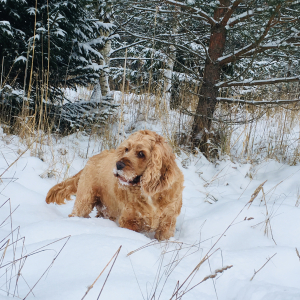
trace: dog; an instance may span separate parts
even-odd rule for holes
[[[172,150],[163,137],[152,131],[142,130],[131,135],[115,150],[106,150],[90,158],[83,170],[72,177],[56,185],[49,190],[46,199],[47,203],[65,204],[65,200],[70,200],[71,195],[77,195],[72,212],[69,216],[88,217],[95,206],[98,212],[96,217],[102,217],[118,222],[118,226],[139,232],[154,232],[156,240],[166,240],[174,235],[177,216],[180,214],[182,203],[182,195],[184,178],[175,161],[175,156]]]

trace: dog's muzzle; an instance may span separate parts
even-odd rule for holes
[[[140,184],[141,177],[140,175],[135,177],[132,179],[127,178],[127,177],[122,170],[118,169],[114,169],[113,172],[115,177],[117,177],[119,181],[119,183],[123,185],[136,186]]]

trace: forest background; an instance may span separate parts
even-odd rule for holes
[[[29,122],[34,129],[66,134],[79,129],[88,132],[93,128],[101,132],[116,108],[111,91],[116,90],[137,95],[138,101],[146,108],[154,103],[164,116],[172,110],[179,115],[179,124],[167,137],[178,146],[183,145],[190,151],[197,148],[207,156],[214,156],[221,151],[228,152],[228,142],[232,125],[252,123],[262,117],[280,110],[298,111],[300,58],[300,1],[244,1],[240,0],[196,1],[106,1],[86,0],[62,1],[6,0],[0,2],[0,37],[1,85],[0,93],[2,122],[8,125],[9,130],[16,130],[20,133],[20,123]],[[83,87],[93,91],[92,97],[73,102],[66,97],[66,89],[77,89]]]

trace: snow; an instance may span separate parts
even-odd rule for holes
[[[60,28],[56,28],[54,32],[53,33],[54,35],[64,37],[67,35],[67,32],[64,30]]]
[[[209,162],[201,155],[191,158],[181,155],[178,159],[178,163],[185,177],[182,212],[178,219],[175,237],[168,242],[158,242],[146,235],[118,227],[114,222],[100,218],[95,218],[95,211],[90,219],[67,218],[72,208],[73,200],[63,206],[47,205],[44,200],[47,192],[57,181],[53,178],[41,178],[50,167],[45,157],[41,159],[33,157],[28,150],[2,177],[1,192],[1,204],[9,198],[12,211],[19,206],[12,215],[13,229],[20,225],[20,235],[25,236],[26,254],[66,236],[71,236],[51,268],[33,290],[35,297],[31,294],[27,299],[80,299],[116,251],[121,244],[123,246],[101,296],[105,299],[148,299],[153,294],[158,268],[163,267],[159,276],[163,279],[158,284],[157,293],[162,292],[161,299],[170,299],[178,279],[181,284],[219,238],[221,238],[211,252],[218,250],[201,267],[191,282],[190,287],[220,268],[233,265],[231,269],[225,271],[214,279],[207,280],[185,295],[185,299],[216,299],[216,291],[219,299],[299,299],[300,295],[299,283],[300,265],[295,249],[300,249],[299,229],[300,225],[300,208],[295,205],[297,201],[300,166],[288,166],[270,160],[259,165],[239,164],[224,160],[214,164]],[[61,240],[54,244],[46,247],[47,251],[36,254],[27,259],[22,274],[29,286],[33,286],[57,254],[66,240]],[[66,148],[69,156],[74,158],[68,170],[73,174],[80,170],[87,160],[80,157],[78,149],[86,149],[88,137],[74,135],[63,140],[56,146],[56,150]],[[0,148],[3,155],[0,160],[2,173],[19,155],[18,150],[24,147],[17,138],[2,135]],[[106,276],[106,271],[87,295],[86,299],[96,299]],[[261,192],[251,205],[247,204],[256,188],[267,179],[264,187],[265,203]],[[28,292],[28,288],[22,277],[18,284],[18,293],[23,298]],[[9,218],[0,229],[2,239],[11,231]],[[1,221],[9,215],[9,201],[0,208]],[[270,217],[273,238],[264,234],[265,222]],[[250,280],[254,273],[275,253],[271,261]],[[12,247],[7,250],[5,258],[8,262],[12,253]],[[128,253],[148,244],[152,244],[126,257]],[[162,290],[162,287],[166,274],[170,275],[166,284]],[[17,246],[17,252],[22,250],[22,242]],[[189,160],[184,169],[181,163],[185,160]],[[168,270],[169,263],[174,264],[174,269]],[[2,291],[0,299],[8,299]],[[234,219],[232,226],[221,236]],[[177,259],[183,260],[175,267]],[[2,277],[1,286],[6,280]]]
[[[0,25],[3,26],[10,26],[10,22],[8,21],[0,21]]]
[[[21,55],[22,56],[20,56],[15,59],[15,63],[19,61],[26,62],[27,60],[27,58]]]
[[[31,7],[27,9],[27,13],[31,15],[35,15],[36,11],[34,7]]]
[[[76,173],[84,167],[88,158],[104,150],[104,141],[79,133],[62,138],[52,136],[45,139],[38,132],[33,140],[23,141],[17,137],[6,134],[0,129],[0,172],[1,176],[0,189],[0,255],[6,254],[0,261],[0,299],[10,299],[14,293],[22,299],[37,299],[66,300],[81,299],[119,248],[122,247],[102,292],[100,299],[171,299],[179,280],[179,286],[184,283],[179,292],[188,291],[181,299],[260,300],[300,300],[300,260],[295,250],[300,251],[300,190],[299,185],[300,165],[291,166],[272,160],[263,160],[252,163],[233,162],[225,157],[213,163],[200,154],[193,156],[179,152],[177,163],[185,177],[182,211],[177,220],[175,236],[168,241],[158,242],[149,234],[138,233],[119,227],[115,222],[101,218],[95,218],[96,212],[91,212],[91,218],[68,218],[74,203],[74,199],[61,206],[45,203],[46,194],[53,185]],[[97,299],[112,262],[90,290],[85,299]],[[20,263],[11,268],[5,264],[28,254],[19,278],[16,291],[15,285]],[[133,121],[137,129],[147,126],[161,133],[161,127],[150,122],[150,112],[148,120],[138,119]],[[233,266],[195,286],[206,277],[220,269]],[[263,188],[250,205],[249,201],[254,192],[264,182]],[[7,239],[11,243],[25,236],[24,245],[22,240],[7,247]],[[70,98],[75,97],[71,90],[65,89]],[[132,125],[127,118],[125,132]],[[234,141],[240,134],[242,129],[235,132]],[[208,254],[210,258],[197,266]],[[241,141],[234,147],[243,147]],[[16,229],[12,237],[10,229]],[[32,295],[29,288],[34,287]],[[129,114],[125,109],[125,118]]]
[[[81,88],[83,87],[78,86],[76,90],[68,88],[64,88],[63,91],[64,91],[64,95],[69,101],[73,102],[83,100],[81,99],[87,100],[91,97],[93,90],[91,89]]]

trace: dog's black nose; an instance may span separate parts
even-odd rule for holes
[[[125,164],[123,162],[119,161],[116,163],[117,170],[122,170],[125,166]]]

